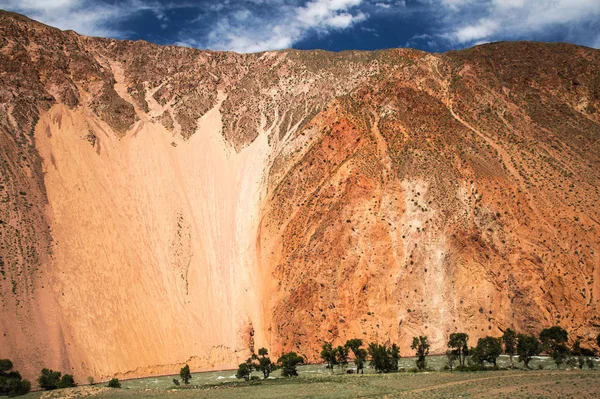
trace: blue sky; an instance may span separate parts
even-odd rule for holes
[[[482,43],[503,40],[563,41],[600,48],[600,0],[227,0],[221,1],[189,0],[0,0],[0,8],[22,13],[41,22],[64,29],[72,29],[82,34],[127,39],[141,39],[160,44],[176,44],[208,49],[250,52],[287,48],[310,49],[318,48],[335,51],[347,49],[375,49],[395,47],[411,47],[436,52],[463,48]]]

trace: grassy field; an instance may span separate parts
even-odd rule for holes
[[[556,370],[548,359],[539,358],[532,361],[532,368],[542,363],[544,370],[523,370],[472,372],[457,372],[437,371],[417,373],[404,372],[382,375],[376,374],[368,368],[365,375],[347,375],[338,370],[334,375],[320,364],[299,367],[300,377],[284,379],[274,372],[273,378],[265,381],[241,382],[235,379],[233,370],[193,374],[192,387],[174,389],[172,383],[173,376],[122,381],[122,389],[110,389],[100,385],[91,387],[85,386],[60,391],[31,393],[26,398],[42,398],[46,399],[91,397],[104,398],[212,398],[216,399],[231,398],[265,399],[276,398],[395,398],[400,397],[423,398],[558,398],[600,398],[600,370]],[[442,357],[432,357],[428,366],[438,370],[443,368],[446,359]],[[414,359],[403,358],[400,367],[407,369],[414,367]],[[508,365],[508,358],[500,358],[500,366]]]

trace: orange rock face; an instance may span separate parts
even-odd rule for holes
[[[1,294],[0,357],[8,357],[31,379],[45,366],[72,373],[79,379],[140,376],[176,372],[186,361],[195,370],[233,367],[254,348],[265,346],[274,354],[293,349],[315,362],[323,340],[340,344],[351,338],[398,343],[407,355],[413,335],[428,335],[436,352],[443,351],[450,332],[465,331],[472,338],[500,334],[507,327],[530,333],[558,323],[590,348],[600,328],[600,51],[566,44],[500,43],[436,55],[401,49],[372,52],[281,51],[242,55],[86,37],[52,28],[4,11],[0,15],[0,280]]]

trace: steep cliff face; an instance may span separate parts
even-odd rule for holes
[[[322,340],[341,342],[356,336],[370,340],[399,342],[405,354],[413,335],[426,333],[440,352],[450,332],[465,331],[473,337],[499,333],[507,327],[530,332],[558,322],[589,345],[600,326],[599,309],[600,52],[568,44],[500,43],[438,55],[409,50],[340,53],[285,51],[243,55],[87,37],[49,27],[4,11],[0,15],[0,153],[2,173],[0,185],[1,313],[0,357],[10,357],[30,376],[45,366],[72,372],[78,377],[136,376],[174,372],[187,361],[195,370],[235,366],[253,347],[266,346],[274,353],[291,348],[316,361]]]

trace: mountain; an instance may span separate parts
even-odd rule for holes
[[[14,13],[0,12],[0,318],[0,357],[13,358],[16,368],[31,378],[46,366],[84,378],[131,377],[175,372],[187,361],[193,370],[234,367],[254,349],[265,346],[275,355],[291,349],[316,362],[322,341],[341,343],[350,338],[398,343],[406,356],[413,336],[426,333],[435,352],[443,352],[450,332],[467,331],[473,345],[478,337],[501,334],[508,327],[531,333],[558,323],[591,349],[600,324],[600,51],[572,45],[522,42],[489,44],[438,55],[405,48],[368,52],[280,51],[240,54],[90,37],[49,27]]]

